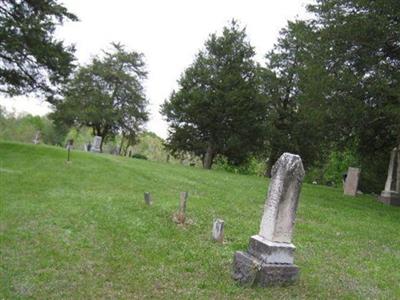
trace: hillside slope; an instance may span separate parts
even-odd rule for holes
[[[230,277],[233,254],[236,250],[246,250],[250,235],[257,234],[268,182],[261,178],[105,155],[73,151],[71,164],[66,164],[66,150],[53,147],[0,142],[0,298],[71,298],[75,299],[92,298],[215,298],[238,299],[271,298],[378,298],[391,299],[400,298],[400,209],[386,206],[365,195],[355,198],[342,196],[342,190],[319,186],[303,185],[293,243],[297,246],[295,261],[302,271],[297,285],[283,288],[243,288],[236,286]],[[182,228],[171,221],[171,216],[177,210],[180,191],[189,191],[188,216],[193,223]],[[210,240],[212,221],[217,217],[225,220],[225,245],[217,245]],[[152,192],[154,206],[146,207],[143,200],[144,191]]]

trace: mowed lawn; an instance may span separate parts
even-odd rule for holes
[[[295,298],[400,299],[400,208],[385,206],[366,194],[355,198],[343,196],[340,189],[304,184],[299,205],[293,243],[297,246],[295,261],[301,271],[299,283],[290,287],[260,288],[241,288],[231,280],[232,257],[235,251],[247,249],[249,237],[258,232],[268,184],[267,179],[155,162],[74,151],[71,164],[66,164],[66,150],[54,147],[0,142],[0,299],[34,298],[39,299],[59,298],[78,299],[133,299],[154,298],[177,299],[290,299]],[[189,191],[187,211],[190,225],[178,226],[171,219],[178,206],[180,191]],[[216,218],[224,218],[226,243],[222,246],[211,241],[212,221]],[[154,205],[148,208],[144,203],[143,193],[147,191],[152,193]]]

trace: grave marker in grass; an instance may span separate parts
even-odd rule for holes
[[[247,252],[237,251],[234,256],[234,262],[233,279],[242,285],[250,286],[257,282],[260,286],[282,285],[291,284],[297,280],[299,271],[297,266],[293,264],[295,247],[291,242],[296,213],[302,182],[305,175],[301,159],[298,155],[294,155],[289,153],[284,153],[273,166],[272,175],[259,233],[250,238],[249,249]]]
[[[70,152],[73,146],[74,139],[73,141],[73,139],[69,139],[67,142],[66,148],[67,150],[67,162],[70,163]]]
[[[356,196],[358,188],[358,184],[360,175],[360,169],[358,168],[349,167],[348,170],[346,178],[344,184],[344,195],[355,196]]]
[[[178,212],[173,215],[173,219],[176,223],[180,224],[184,224],[186,220],[186,207],[188,196],[188,192],[181,192],[180,195],[179,209]]]
[[[220,219],[217,219],[213,222],[212,235],[213,240],[222,244],[224,240],[224,221]]]
[[[391,152],[390,160],[388,169],[388,173],[384,189],[381,194],[378,198],[383,203],[391,205],[400,206],[400,144],[398,147],[394,148]]]
[[[152,206],[153,201],[152,203],[152,198],[150,193],[149,192],[145,192],[144,195],[144,199],[146,204],[150,206],[151,204]]]

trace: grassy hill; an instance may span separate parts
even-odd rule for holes
[[[297,246],[295,261],[302,271],[297,285],[283,288],[240,288],[230,278],[233,254],[237,250],[246,250],[250,235],[257,234],[268,183],[265,179],[228,173],[106,155],[99,155],[77,151],[72,153],[72,164],[65,164],[66,150],[50,147],[0,142],[0,298],[10,299],[21,298],[68,298],[72,299],[103,298],[185,298],[243,299],[266,298],[371,298],[400,299],[400,208],[384,206],[366,195],[355,198],[343,196],[341,190],[321,186],[303,185],[293,243]],[[177,210],[180,191],[189,191],[188,216],[193,224],[182,227],[172,222],[171,216]],[[217,217],[225,220],[226,243],[220,246],[210,240],[212,221]],[[154,205],[146,208],[143,199],[144,191],[152,192]]]

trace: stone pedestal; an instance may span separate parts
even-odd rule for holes
[[[299,274],[299,268],[293,264],[273,264],[263,263],[257,258],[246,252],[239,251],[235,253],[234,260],[234,272],[232,277],[241,285],[250,287],[255,283],[262,287],[291,285],[298,280]]]
[[[272,242],[263,238],[259,235],[255,235],[250,238],[248,253],[240,251],[236,252],[234,258],[234,271],[233,278],[243,285],[252,286],[255,282],[260,286],[265,287],[277,285],[284,285],[294,283],[298,278],[299,270],[297,266],[293,264],[295,247],[293,244]]]
[[[400,206],[400,193],[395,192],[391,191],[382,191],[381,195],[378,198],[379,201],[385,204],[396,206]]]
[[[263,263],[272,264],[293,264],[295,247],[292,243],[287,243],[273,242],[265,239],[259,235],[255,235],[250,238],[248,253],[252,255],[258,259]]]

